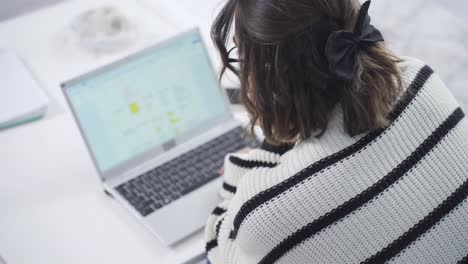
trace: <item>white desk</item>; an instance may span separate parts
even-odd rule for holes
[[[191,23],[185,21],[183,27],[157,16],[166,13],[163,8],[159,9],[156,3],[168,4],[174,1],[118,0],[110,1],[76,0],[65,3],[0,24],[0,48],[12,49],[25,60],[50,96],[51,104],[48,115],[42,120],[4,131],[0,131],[0,255],[9,263],[48,263],[180,263],[203,250],[203,240],[201,232],[173,249],[166,248],[116,202],[104,194],[90,158],[59,87],[62,82],[162,39],[174,34]],[[66,37],[65,30],[72,19],[83,10],[110,2],[122,7],[137,19],[142,34],[135,46],[120,54],[97,56],[81,51]],[[207,29],[203,33],[207,38]]]

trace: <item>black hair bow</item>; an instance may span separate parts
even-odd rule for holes
[[[368,14],[368,10],[371,2],[370,0],[364,3],[360,9],[358,18],[355,27],[354,32],[352,32],[341,30],[333,32],[331,34],[328,38],[326,46],[326,55],[329,65],[329,71],[338,78],[348,82],[352,81],[354,76],[354,68],[358,49],[365,45],[383,41],[383,37],[379,30],[370,24],[371,19]]]

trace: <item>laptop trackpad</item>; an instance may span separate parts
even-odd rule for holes
[[[149,222],[150,226],[149,226],[166,245],[171,245],[179,241],[202,228],[205,224],[210,214],[217,204],[221,201],[218,194],[222,185],[222,176],[175,201],[151,214],[145,220]]]

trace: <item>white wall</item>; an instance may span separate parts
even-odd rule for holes
[[[373,23],[383,32],[388,45],[400,55],[405,55],[419,58],[431,66],[455,95],[466,111],[468,110],[468,94],[465,89],[468,81],[468,0],[373,0],[370,11]]]

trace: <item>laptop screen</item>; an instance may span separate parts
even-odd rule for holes
[[[164,43],[137,57],[71,84],[65,89],[69,101],[99,168],[103,172],[108,170],[145,152],[172,141],[212,120],[226,115],[229,110],[218,85],[217,79],[198,31],[194,31]]]

